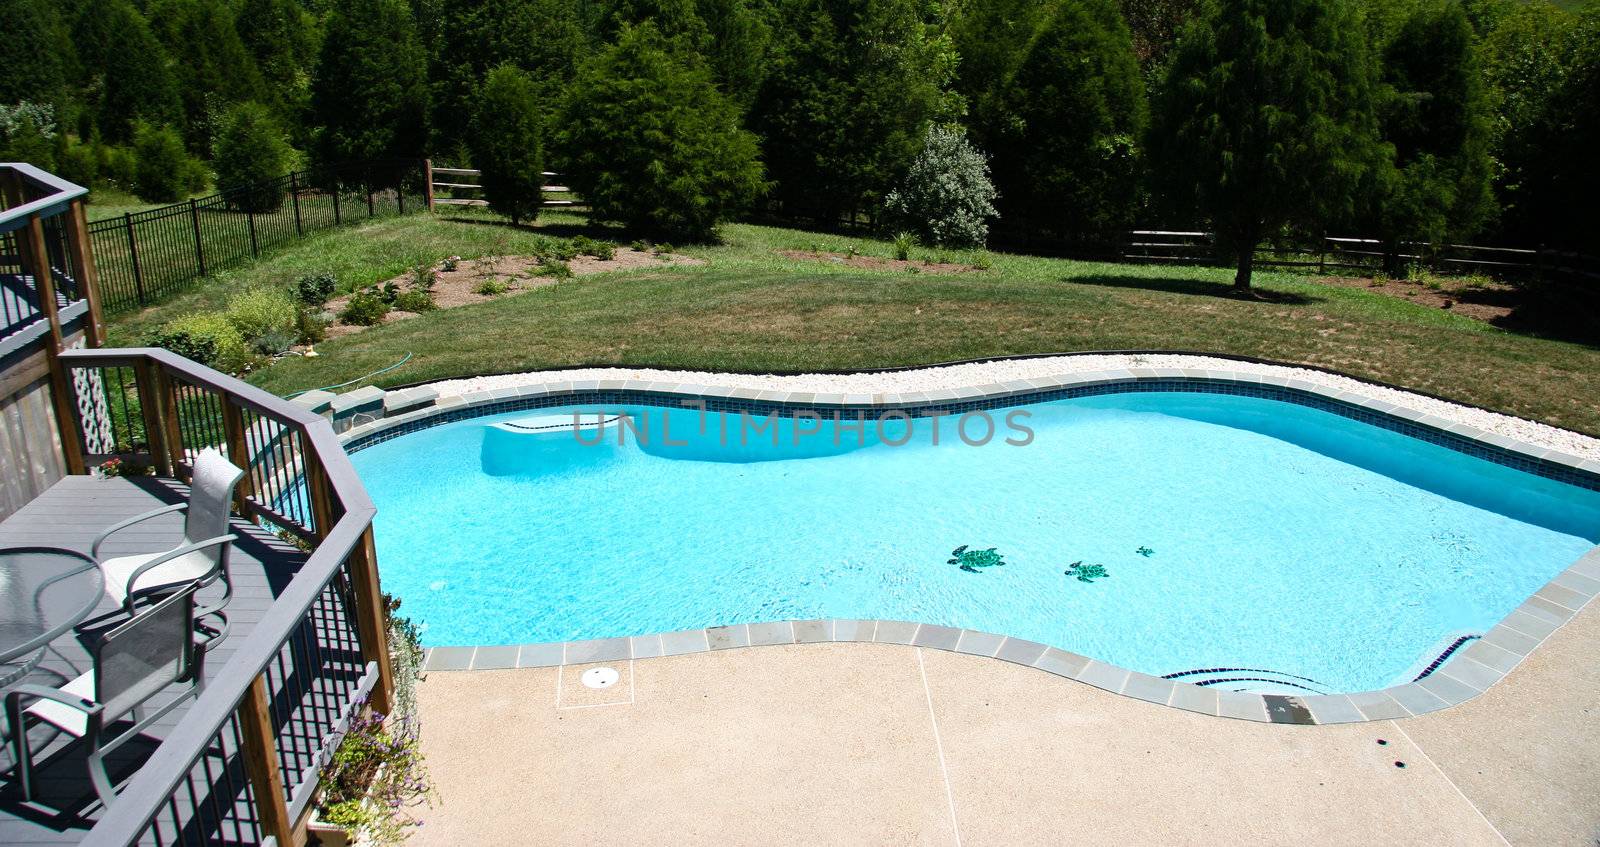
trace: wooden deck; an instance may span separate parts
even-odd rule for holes
[[[45,545],[87,551],[98,532],[119,520],[187,498],[183,485],[153,478],[103,480],[82,476],[68,476],[0,524],[0,546]],[[42,727],[34,729],[36,774],[40,791],[35,804],[24,804],[11,770],[9,749],[3,758],[7,772],[0,776],[0,845],[77,843],[101,810],[87,777],[79,745],[66,743]],[[206,654],[206,678],[214,678],[302,564],[306,556],[262,528],[236,520],[237,537],[231,554],[234,596],[227,609],[232,628],[226,640]],[[181,515],[168,515],[118,534],[103,548],[106,556],[168,549],[181,534]],[[89,654],[75,636],[61,638],[29,681],[57,685],[90,669]],[[125,780],[156,747],[164,731],[183,718],[186,709],[180,708],[147,733],[147,738],[128,742],[112,761],[113,780]],[[106,599],[96,614],[116,608]],[[202,596],[221,590],[211,586]]]

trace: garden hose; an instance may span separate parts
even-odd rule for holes
[[[394,364],[354,379],[338,384],[297,391],[283,396],[284,399],[292,399],[303,394],[315,391],[331,390],[345,387],[394,370],[404,365],[413,358],[413,353],[408,351],[403,359]]]

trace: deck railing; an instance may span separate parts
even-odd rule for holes
[[[378,582],[371,526],[374,508],[327,421],[254,387],[160,349],[64,350],[59,360],[70,376],[77,412],[75,422],[86,462],[97,464],[109,457],[153,466],[159,474],[186,480],[195,451],[214,445],[248,472],[235,506],[240,515],[296,537],[312,548],[307,560],[256,626],[245,635],[216,677],[85,838],[84,844],[256,844],[269,837],[286,846],[304,842],[300,824],[312,800],[321,768],[362,703],[387,712],[392,693],[382,597]]]

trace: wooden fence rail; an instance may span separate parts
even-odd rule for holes
[[[487,206],[489,202],[482,198],[481,170],[469,168],[451,168],[430,166],[429,171],[430,196],[434,205]],[[579,201],[569,187],[561,184],[561,174],[545,171],[542,175],[546,184],[542,185],[543,206],[561,208],[579,205]]]

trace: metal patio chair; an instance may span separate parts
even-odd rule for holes
[[[94,788],[102,803],[109,807],[116,795],[103,757],[142,732],[191,697],[197,697],[203,686],[203,654],[193,637],[194,587],[187,587],[144,610],[106,634],[94,647],[93,669],[57,689],[32,683],[16,686],[5,694],[5,710],[11,730],[11,747],[25,801],[34,800],[33,772],[27,732],[30,719],[47,723],[86,744],[88,771]],[[188,682],[187,687],[153,710],[144,705],[169,686]],[[134,725],[110,735],[108,729],[127,716]]]
[[[94,541],[90,551],[105,573],[105,592],[131,616],[138,600],[165,595],[191,584],[202,589],[220,580],[224,590],[219,601],[196,608],[196,625],[205,633],[207,650],[226,636],[228,625],[225,609],[232,597],[229,557],[234,536],[229,526],[231,501],[236,487],[246,474],[211,447],[200,451],[194,461],[189,502],[160,508],[119,522],[102,532]],[[164,551],[102,559],[100,553],[103,544],[114,534],[154,518],[180,511],[186,512],[182,544]]]

